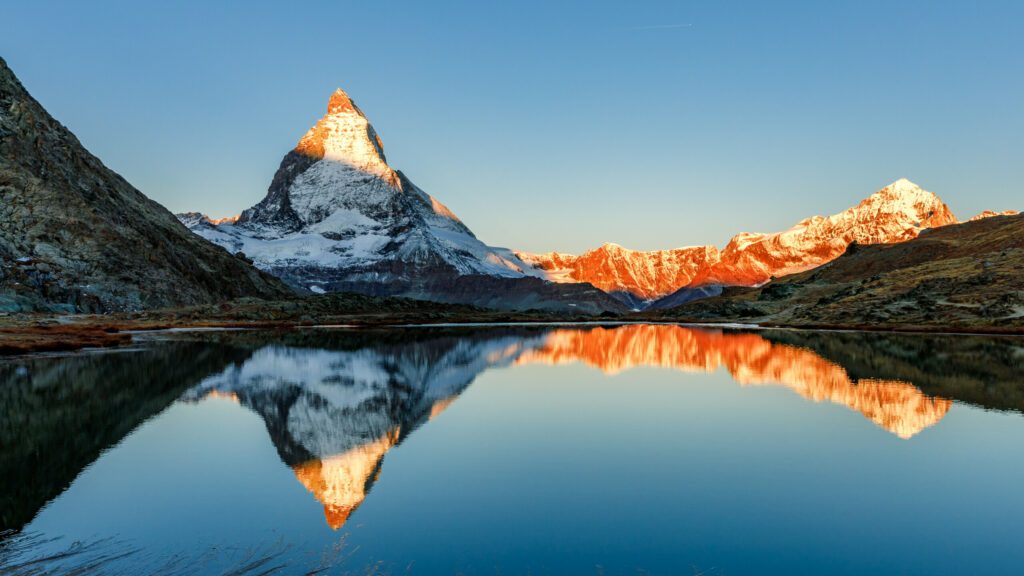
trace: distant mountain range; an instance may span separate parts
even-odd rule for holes
[[[1024,214],[995,215],[921,232],[920,236],[904,243],[867,245],[853,244],[838,258],[825,265],[751,288],[728,288],[719,296],[693,302],[665,311],[649,312],[647,316],[664,320],[688,321],[708,319],[808,327],[831,328],[835,327],[912,330],[1002,331],[1020,334],[1024,321]]]
[[[347,94],[339,88],[329,99],[327,114],[301,138],[296,147],[285,156],[264,200],[236,217],[214,220],[199,213],[179,214],[180,220],[196,233],[230,251],[244,253],[258,267],[276,275],[301,292],[352,291],[375,295],[397,295],[502,308],[536,307],[557,310],[582,306],[589,311],[668,308],[720,293],[725,286],[758,286],[773,278],[808,270],[840,256],[850,244],[889,244],[913,239],[923,231],[959,221],[938,197],[903,178],[878,191],[854,207],[833,216],[806,218],[785,232],[771,234],[739,233],[722,249],[709,245],[648,252],[633,251],[611,243],[578,256],[561,253],[533,254],[486,246],[443,204],[414,185],[407,176],[387,165],[379,135]],[[620,306],[590,290],[590,284],[618,300]],[[567,296],[551,283],[580,289]]]
[[[645,252],[629,250],[614,244],[607,244],[578,256],[555,252],[544,254],[517,253],[520,259],[548,273],[551,279],[561,282],[588,282],[626,302],[635,309],[668,308],[699,298],[717,294],[726,286],[758,286],[774,278],[806,271],[828,262],[843,254],[850,244],[892,244],[916,238],[924,230],[959,222],[949,208],[934,194],[905,179],[900,179],[872,194],[856,206],[829,217],[816,216],[804,219],[788,230],[776,234],[742,233],[734,236],[722,251],[712,245]],[[974,220],[998,214],[988,211],[970,219]],[[999,214],[1016,214],[1010,211]]]

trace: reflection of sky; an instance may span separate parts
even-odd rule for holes
[[[581,365],[527,365],[486,372],[446,410],[386,455],[380,480],[340,533],[325,525],[322,508],[279,459],[258,416],[231,402],[213,398],[195,405],[178,403],[131,435],[83,473],[65,494],[44,511],[28,529],[80,537],[116,534],[170,549],[194,544],[289,540],[318,549],[351,532],[350,544],[360,546],[353,562],[385,559],[400,567],[415,559],[414,574],[451,573],[457,568],[491,573],[497,564],[508,572],[593,573],[596,564],[615,574],[638,568],[665,573],[717,567],[728,573],[866,573],[881,569],[914,573],[1000,573],[1024,560],[1016,540],[1024,504],[1018,496],[1024,469],[1018,458],[1021,417],[956,405],[940,423],[906,442],[866,421],[860,414],[834,404],[809,402],[780,387],[738,387],[726,373],[691,374],[643,367],[611,376]]]

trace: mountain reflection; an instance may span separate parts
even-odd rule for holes
[[[186,402],[222,397],[259,413],[282,460],[322,505],[328,526],[338,530],[365,499],[380,473],[384,455],[424,423],[451,405],[479,374],[490,368],[537,363],[554,365],[581,362],[611,375],[636,367],[661,367],[693,372],[712,372],[724,367],[740,385],[780,385],[814,402],[828,401],[851,409],[904,440],[939,422],[949,410],[952,401],[929,396],[911,383],[896,379],[852,378],[843,367],[804,347],[776,342],[755,333],[730,332],[665,325],[630,325],[606,328],[490,331],[377,341],[364,335],[364,344],[333,349],[328,340],[279,340],[255,350],[249,358],[201,381],[184,395]]]
[[[852,379],[842,367],[806,349],[772,342],[754,333],[733,333],[703,330],[673,325],[630,325],[610,329],[598,328],[589,331],[557,330],[549,334],[542,346],[528,351],[518,358],[517,363],[543,362],[549,364],[583,362],[612,375],[634,367],[658,367],[705,373],[725,368],[740,385],[781,385],[812,401],[828,401],[857,411],[886,430],[905,440],[942,420],[952,404],[950,400],[929,397],[912,384],[898,380]]]
[[[271,345],[257,350],[250,359],[205,380],[184,395],[186,401],[215,397],[236,400],[262,416],[279,455],[324,508],[327,524],[338,530],[362,502],[378,475],[384,454],[424,422],[440,414],[484,369],[510,364],[526,347],[538,344],[536,337],[501,336],[477,338],[440,338],[397,344],[378,344],[355,350],[330,350]]]

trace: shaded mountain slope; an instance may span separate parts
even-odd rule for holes
[[[171,213],[142,194],[85,149],[76,137],[30,96],[4,61],[0,58],[0,311],[46,310],[53,311],[118,311],[216,302],[241,296],[282,297],[290,293],[279,281],[189,232]]]

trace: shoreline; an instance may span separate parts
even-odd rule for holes
[[[398,329],[520,326],[579,327],[614,326],[640,324],[677,325],[704,328],[732,330],[783,330],[829,332],[856,332],[964,336],[1023,337],[1024,327],[974,327],[909,325],[905,326],[840,325],[828,324],[799,325],[768,323],[761,324],[702,320],[639,318],[624,317],[619,319],[555,318],[503,313],[484,314],[463,318],[410,318],[408,314],[355,314],[348,317],[337,316],[317,322],[310,319],[215,319],[203,320],[159,318],[121,318],[106,316],[33,316],[18,318],[6,325],[0,324],[0,358],[51,352],[75,352],[87,349],[108,349],[131,345],[137,336],[210,330],[341,329],[394,328]]]

